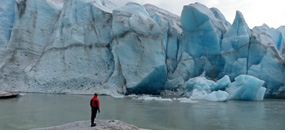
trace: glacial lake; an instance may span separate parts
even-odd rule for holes
[[[231,100],[227,102],[212,102],[204,100],[195,100],[195,103],[181,103],[177,101],[170,102],[150,100],[151,101],[137,100],[130,97],[119,98],[119,99],[108,96],[99,96],[101,111],[101,113],[97,115],[96,119],[117,119],[144,129],[160,129],[169,130],[173,129],[186,130],[243,130],[285,130],[285,100],[281,99],[266,99],[263,101],[233,101]],[[0,130],[22,130],[60,125],[76,121],[90,120],[90,109],[89,102],[93,95],[75,95],[53,94],[41,94],[27,93],[17,98],[11,99],[0,99]]]

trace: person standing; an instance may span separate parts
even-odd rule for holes
[[[94,93],[94,97],[93,98],[92,97],[90,101],[91,113],[91,127],[97,126],[96,125],[96,123],[94,123],[95,117],[96,119],[97,109],[99,114],[100,112],[100,108],[99,104],[100,106],[99,100],[97,96],[98,96],[98,93]]]

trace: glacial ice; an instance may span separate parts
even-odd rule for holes
[[[211,89],[214,90],[225,90],[225,88],[229,86],[231,83],[231,81],[228,75],[226,75],[222,78],[220,79],[215,83],[217,84],[215,88]]]
[[[15,1],[14,0],[11,0],[7,1],[1,1],[0,8],[0,48],[5,48],[8,43],[10,39],[11,33],[13,27],[14,17],[15,13],[14,12]]]
[[[224,34],[221,47],[222,47],[222,51],[224,52],[237,50],[243,46],[249,44],[249,39],[251,35],[251,32],[247,24],[246,23],[244,18],[241,12],[237,11],[236,14],[236,16],[232,25],[228,31]]]
[[[226,92],[221,90],[225,90],[225,88],[229,86],[231,82],[229,77],[226,74],[225,76],[216,82],[209,80],[202,76],[197,77],[189,79],[186,83],[185,81],[185,89],[192,90],[192,94],[191,94],[190,98],[195,99],[203,99],[211,101],[227,101],[228,99],[229,94]]]
[[[144,6],[147,11],[152,19],[158,24],[162,37],[163,48],[165,53],[165,60],[167,68],[167,71],[170,72],[175,70],[177,65],[177,57],[179,46],[179,39],[181,36],[182,31],[180,21],[180,17],[174,14],[157,7],[153,5],[148,4],[144,5]]]
[[[204,91],[208,93],[211,92],[211,88],[215,88],[217,86],[215,82],[210,80],[208,80],[204,77],[194,77],[196,78],[192,78],[188,80],[185,84],[185,88],[187,89],[194,90],[192,89],[197,89],[199,91]]]
[[[231,82],[229,76],[226,75],[220,79],[216,82],[212,81],[214,80],[209,80],[202,76],[197,77],[189,79],[186,83],[185,81],[185,88],[189,90],[191,90],[196,89],[200,91],[204,91],[208,93],[212,91],[221,90],[225,90],[225,88],[229,86]]]
[[[222,52],[221,54],[223,58],[225,63],[223,71],[220,75],[229,75],[230,78],[233,79],[239,75],[242,74],[246,74],[247,72],[247,64],[248,50],[250,38],[251,34],[252,34],[241,12],[237,11],[236,14],[234,21],[232,25],[228,31],[223,35],[222,44]]]
[[[167,74],[165,62],[165,56],[164,52],[162,48],[162,40],[159,27],[157,23],[151,19],[149,15],[144,7],[138,4],[134,3],[127,3],[126,5],[117,9],[113,10],[113,18],[112,22],[113,26],[112,29],[115,37],[112,43],[113,52],[115,52],[114,57],[115,60],[119,60],[119,64],[121,68],[120,72],[121,71],[126,82],[125,84],[127,88],[128,93],[140,93],[159,94],[165,83]]]
[[[183,31],[182,43],[181,46],[184,53],[184,51],[194,58],[199,58],[202,56],[209,57],[214,56],[220,53],[221,49],[220,48],[220,42],[221,34],[226,29],[222,29],[222,27],[218,20],[214,15],[212,11],[202,4],[196,3],[197,4],[192,4],[184,7],[180,18]]]
[[[254,27],[252,31],[252,35],[250,43],[249,55],[248,68],[247,74],[250,75],[254,76],[260,79],[265,81],[264,86],[267,90],[266,89],[265,97],[278,97],[276,98],[284,97],[284,93],[286,91],[282,89],[285,85],[285,60],[283,55],[284,54],[279,52],[285,52],[284,49],[284,45],[278,49],[277,46],[281,46],[284,41],[282,39],[283,35],[283,32],[278,31],[274,29],[270,29],[266,24],[263,25],[259,27]],[[273,41],[276,40],[272,38],[277,38],[278,36],[278,41]]]
[[[226,91],[229,93],[229,99],[242,100],[263,100],[264,95],[266,90],[267,89],[261,86],[265,83],[264,82],[263,80],[260,80],[252,76],[248,75],[241,75],[237,77],[236,77],[234,82],[229,85]]]
[[[260,26],[250,29],[247,24],[242,13],[238,10],[232,25],[227,21],[222,13],[216,8],[209,8],[199,3],[192,4],[184,6],[180,17],[150,4],[142,5],[135,3],[128,3],[121,7],[108,0],[9,0],[0,2],[0,89],[8,91],[59,93],[88,94],[97,91],[101,93],[123,97],[116,94],[159,94],[163,91],[183,91],[183,95],[191,96],[214,101],[225,101],[226,93],[222,91],[229,88],[229,94],[232,99],[253,100],[261,100],[265,97],[276,98],[285,98],[285,25],[275,29],[265,25]],[[255,78],[243,76],[250,80],[257,81],[263,81],[263,85],[254,89],[257,93],[245,90],[245,96],[241,97],[233,89],[241,88],[239,80],[244,78],[238,75],[249,75]],[[205,76],[198,76],[205,72]]]
[[[214,91],[209,94],[205,97],[205,100],[214,101],[224,102],[228,100],[229,96],[229,94],[225,91],[217,90],[219,91]]]

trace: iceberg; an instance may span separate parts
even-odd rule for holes
[[[205,97],[206,100],[213,101],[224,102],[228,100],[229,96],[229,94],[228,93],[224,91],[218,90],[219,91],[214,91],[209,94]]]
[[[227,92],[223,91],[221,90],[223,90],[231,84],[230,78],[226,75],[225,76],[216,82],[209,80],[202,76],[201,76],[194,78],[189,79],[186,83],[185,81],[185,88],[189,90],[192,90],[192,94],[191,94],[190,98],[195,99],[203,99],[211,101],[219,101],[223,102],[228,100],[229,95]]]
[[[212,81],[214,80],[209,80],[202,76],[197,77],[189,79],[186,83],[185,81],[185,88],[189,90],[197,89],[197,90],[201,91],[203,90],[207,92],[208,93],[212,91],[223,90],[231,84],[231,83],[230,79],[228,75],[226,75],[220,79],[216,82]]]
[[[191,99],[202,99],[210,101],[224,102],[228,100],[229,100],[229,94],[225,91],[217,90],[219,91],[213,91],[210,93],[208,93],[204,91],[200,91],[196,89],[192,91],[192,95],[188,98]]]
[[[229,94],[229,99],[240,100],[254,101],[255,100],[263,100],[266,89],[267,88],[262,87],[264,83],[264,81],[258,79],[252,76],[248,75],[241,75],[235,78],[235,82],[231,83],[226,90]]]

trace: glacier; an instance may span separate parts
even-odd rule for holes
[[[120,7],[108,0],[8,0],[0,3],[0,89],[8,91],[80,94],[91,94],[95,92],[117,96],[135,94],[151,94],[155,95],[170,94],[213,101],[226,101],[230,99],[247,100],[261,100],[265,98],[285,98],[285,25],[275,29],[265,24],[250,29],[240,11],[236,11],[235,19],[231,25],[217,8],[209,8],[202,4],[196,3],[184,6],[180,16],[150,4],[142,5],[130,2]],[[254,91],[246,89],[255,84],[246,84],[246,78],[258,83],[258,87],[252,87]],[[235,91],[240,88],[242,93]]]

